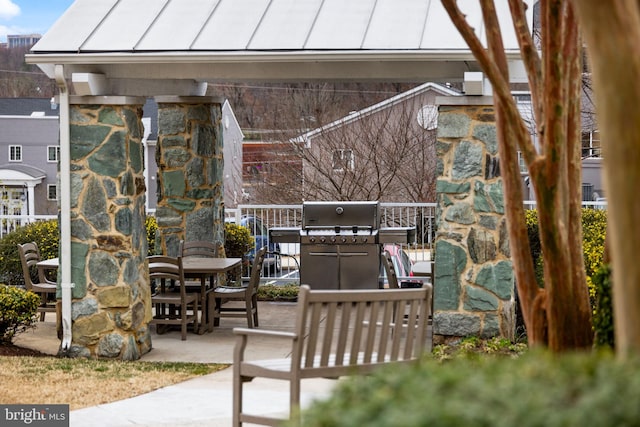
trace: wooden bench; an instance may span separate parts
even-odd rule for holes
[[[258,377],[283,380],[290,382],[290,417],[300,404],[301,379],[316,378],[337,378],[342,376],[369,373],[383,365],[391,363],[411,363],[417,360],[425,350],[430,350],[431,341],[428,337],[428,321],[431,314],[432,286],[426,283],[423,288],[412,289],[362,290],[343,290],[339,291],[311,290],[306,284],[300,287],[296,312],[295,330],[291,332],[235,328],[236,339],[233,369],[233,426],[241,426],[243,422],[275,426],[284,420],[276,418],[243,413],[243,383]],[[283,340],[291,350],[291,358],[263,360],[246,360],[245,354],[249,341],[259,337],[263,340],[267,337]]]

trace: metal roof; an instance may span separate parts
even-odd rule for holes
[[[480,71],[466,44],[453,25],[439,0],[76,0],[63,15],[31,50],[28,62],[37,63],[53,78],[53,64],[65,64],[69,75],[74,72],[101,73],[111,79],[179,79],[239,81],[352,80],[445,81],[461,80],[463,71]],[[507,2],[498,2],[497,6],[507,53],[512,60],[519,60],[519,50],[512,26]],[[478,1],[457,2],[483,41],[485,30]],[[531,24],[533,7],[528,12]]]

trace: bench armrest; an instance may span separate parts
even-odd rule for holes
[[[234,328],[232,332],[236,335],[254,336],[271,337],[275,337],[293,339],[297,338],[297,333],[280,331],[268,330],[255,329],[245,328]]]
[[[290,332],[267,330],[252,329],[246,328],[234,328],[233,332],[236,336],[236,342],[234,350],[234,364],[237,365],[244,361],[244,357],[245,351],[249,337],[266,337],[287,339],[292,343],[296,342],[298,337],[296,333]]]

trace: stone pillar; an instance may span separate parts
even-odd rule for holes
[[[158,167],[158,187],[156,216],[158,224],[158,230],[156,242],[156,252],[174,256],[178,253],[179,241],[207,240],[216,243],[224,244],[223,159],[223,146],[221,122],[222,112],[222,102],[219,98],[203,97],[157,97],[158,107],[158,139],[156,153],[156,160]]]
[[[457,97],[453,98],[438,98],[439,107],[437,151],[437,233],[435,247],[434,331],[436,335],[450,336],[513,337],[515,329],[514,277],[504,213],[503,188],[498,158],[498,150],[493,103],[491,97]]]
[[[69,354],[76,357],[99,357],[135,360],[152,348],[148,326],[151,316],[150,290],[145,261],[148,247],[145,226],[145,188],[143,172],[142,127],[141,122],[143,98],[119,97],[75,97],[71,98],[70,115],[71,201],[71,279],[75,286],[72,290],[72,345]]]

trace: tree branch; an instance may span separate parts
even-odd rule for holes
[[[532,99],[534,110],[535,123],[543,123],[542,113],[542,109],[540,101],[542,98],[542,77],[541,60],[532,37],[531,32],[527,24],[526,15],[526,3],[521,0],[509,0],[509,4],[513,22],[515,33],[517,37],[523,61],[526,67],[530,90],[534,95]]]

